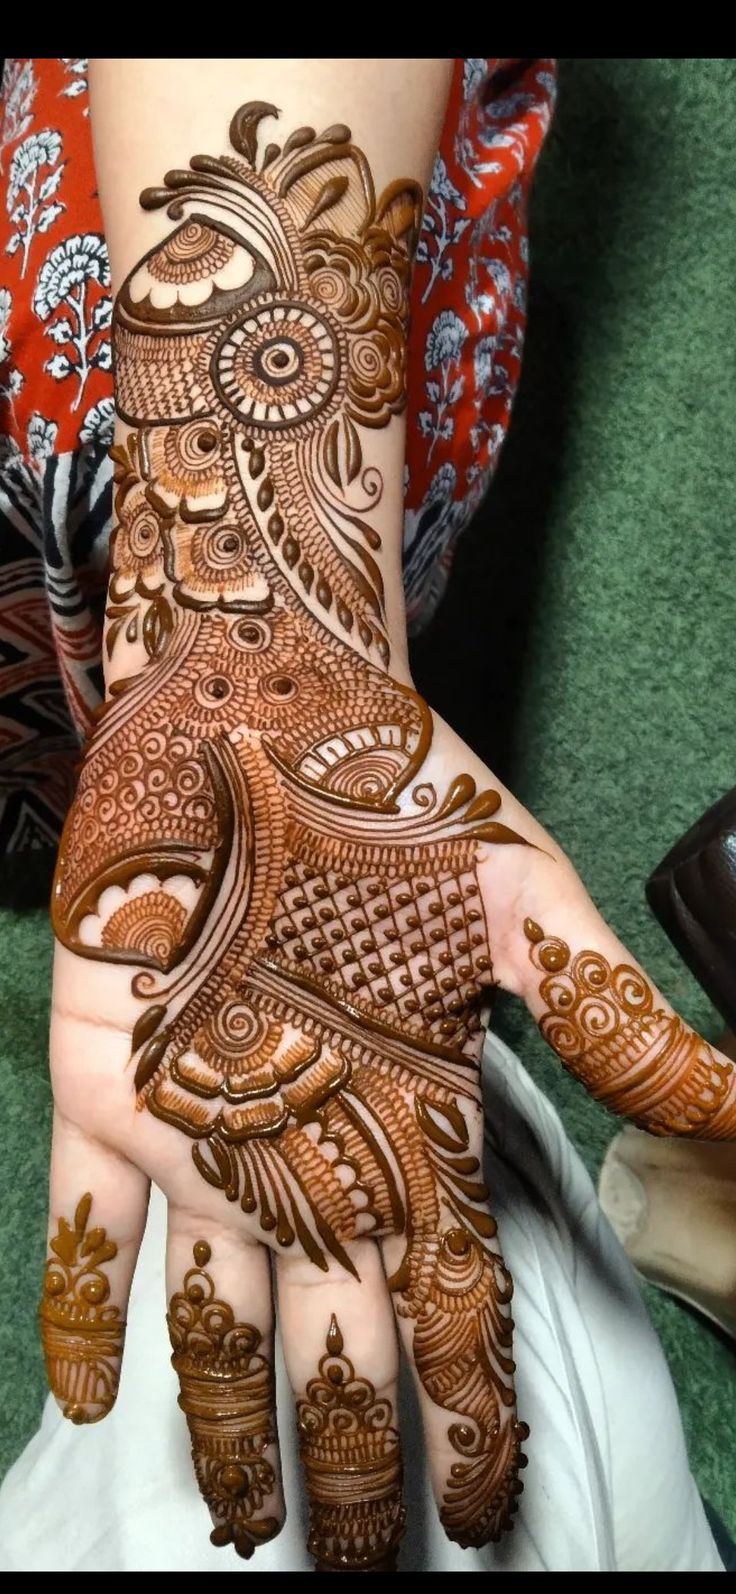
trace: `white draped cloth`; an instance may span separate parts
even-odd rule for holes
[[[523,1493],[514,1531],[497,1546],[463,1552],[445,1540],[422,1468],[418,1413],[406,1378],[401,1417],[406,1472],[407,1528],[399,1562],[403,1571],[723,1571],[689,1468],[676,1398],[660,1345],[650,1325],[631,1266],[602,1213],[589,1176],[568,1140],[556,1113],[509,1049],[491,1035],[484,1054],[489,1154],[488,1177],[505,1256],[514,1278],[515,1355],[520,1416],[530,1425]],[[65,1421],[49,1397],[39,1430],[9,1472],[0,1491],[0,1568],[5,1571],[199,1571],[204,1572],[311,1571],[306,1548],[306,1509],[295,1449],[293,1409],[286,1374],[278,1352],[279,1418],[288,1516],[283,1532],[246,1566],[231,1550],[209,1545],[210,1519],[196,1489],[165,1326],[165,1202],[156,1190],[131,1298],[124,1370],[117,1406],[103,1424],[81,1429]]]

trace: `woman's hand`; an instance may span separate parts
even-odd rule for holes
[[[366,160],[341,124],[268,143],[260,126],[276,109],[258,101],[235,113],[228,157],[198,157],[142,197],[176,223],[124,280],[115,310],[117,404],[126,427],[115,450],[116,516],[107,636],[108,698],[88,750],[62,844],[55,887],[53,1223],[42,1322],[52,1388],[73,1421],[95,1421],[111,1408],[118,1380],[125,1306],[153,1178],[169,1198],[169,1326],[200,1486],[214,1518],[213,1539],[249,1555],[283,1520],[274,1411],[270,1248],[311,1506],[310,1549],[323,1569],[392,1567],[403,1518],[392,1306],[419,1383],[436,1494],[447,1533],[466,1546],[499,1536],[515,1508],[525,1431],[513,1394],[511,1293],[481,1172],[480,1052],[491,993],[498,983],[524,997],[559,1056],[609,1106],[657,1133],[736,1135],[735,1071],[678,1020],[603,923],[559,849],[411,689],[390,622],[376,521],[382,487],[373,445],[403,407],[406,308],[420,197],[415,181],[394,182],[377,197]]]

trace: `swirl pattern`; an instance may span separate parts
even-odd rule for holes
[[[546,936],[539,925],[528,919],[524,925],[532,964],[540,973],[539,998],[547,1008],[539,1020],[542,1034],[568,1068],[606,1105],[656,1134],[696,1134],[722,1109],[728,1090],[728,1073],[708,1046],[676,1017],[656,1005],[654,992],[642,972],[630,963],[612,967],[602,954],[584,950],[573,956],[565,942]]]

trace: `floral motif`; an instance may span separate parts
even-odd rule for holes
[[[339,1054],[323,1046],[320,1040],[294,1031],[276,1019],[270,1021],[239,998],[230,998],[197,1030],[190,1045],[174,1061],[171,1075],[180,1093],[182,1111],[201,1134],[204,1112],[211,1120],[211,1131],[220,1130],[228,1139],[270,1137],[286,1126],[291,1114],[308,1113],[344,1084],[349,1066]]]
[[[27,132],[32,120],[32,110],[38,87],[31,60],[6,59],[0,89],[0,100],[2,107],[2,120],[0,124],[0,173],[4,171],[3,158],[4,150],[11,144],[18,141]]]
[[[460,398],[464,387],[464,377],[459,372],[463,351],[468,335],[468,330],[463,320],[454,310],[444,309],[437,315],[428,333],[425,351],[425,365],[428,371],[436,370],[439,376],[425,381],[425,389],[432,408],[421,412],[418,418],[420,428],[425,435],[431,437],[429,458],[439,438],[446,440],[453,436],[455,421],[450,411]]]
[[[455,258],[449,251],[459,242],[470,223],[470,217],[458,213],[453,217],[452,211],[463,212],[466,208],[466,198],[450,180],[445,159],[439,154],[436,160],[428,195],[416,257],[418,264],[429,263],[430,269],[421,302],[426,303],[438,278],[448,283],[454,275]]]
[[[526,206],[530,183],[555,101],[554,61],[468,58],[457,62],[439,155],[435,166],[417,253],[412,307],[407,438],[408,482],[405,513],[404,574],[408,623],[412,630],[427,622],[442,595],[455,543],[484,493],[508,427],[512,399],[520,371],[528,261]]]
[[[34,412],[29,422],[27,430],[28,450],[29,458],[34,467],[41,472],[45,462],[53,453],[58,428],[57,423],[46,418],[38,412]]]
[[[12,409],[15,398],[23,386],[24,376],[20,369],[10,364],[11,340],[7,334],[12,308],[12,294],[8,288],[2,287],[0,291],[0,400],[6,399]]]
[[[11,161],[6,203],[11,223],[14,229],[6,246],[6,253],[12,255],[22,249],[21,277],[25,275],[31,246],[35,236],[46,232],[64,211],[65,205],[58,201],[51,202],[60,185],[64,169],[64,163],[59,164],[62,142],[60,132],[45,128],[39,133],[30,135],[16,150]],[[49,171],[45,177],[40,176],[46,167]]]
[[[348,396],[350,412],[355,420],[370,425],[384,425],[386,418],[403,407],[406,389],[405,324],[408,308],[409,273],[406,255],[390,247],[389,235],[376,226],[373,237],[362,243],[325,234],[311,240],[306,260],[311,292],[353,335],[348,342]]]
[[[94,443],[107,448],[111,445],[113,439],[114,425],[114,401],[112,397],[106,396],[90,407],[86,414],[79,433],[79,439],[81,443]]]
[[[163,560],[163,532],[173,521],[173,512],[167,512],[161,504],[157,510],[150,502],[142,472],[138,447],[135,438],[130,438],[126,444],[111,451],[114,466],[116,526],[113,531],[110,547],[111,564],[115,572],[110,594],[115,604],[122,603],[135,592],[147,598],[160,590]]]
[[[106,247],[101,234],[72,235],[50,253],[40,271],[33,299],[33,309],[41,320],[50,322],[45,333],[60,347],[70,344],[72,353],[58,352],[43,367],[58,381],[74,374],[79,384],[77,393],[71,405],[72,410],[78,409],[90,372],[94,369],[110,370],[111,354],[108,334],[111,322],[112,306],[109,295],[99,293],[90,301],[87,294],[90,287],[107,288],[110,282],[110,271]],[[49,320],[62,307],[69,311],[69,315]]]
[[[242,527],[225,519],[211,524],[189,527],[177,523],[175,536],[170,539],[167,550],[167,569],[174,583],[174,597],[187,606],[201,608],[218,606],[225,609],[249,608],[263,600],[266,589],[261,575],[255,566],[247,537]]]

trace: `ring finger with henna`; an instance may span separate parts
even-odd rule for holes
[[[299,1450],[309,1503],[308,1549],[320,1571],[394,1571],[404,1520],[401,1447],[398,1429],[397,1385],[399,1353],[394,1321],[378,1248],[365,1240],[349,1248],[355,1276],[334,1265],[316,1281],[313,1268],[301,1259],[280,1258],[277,1264],[279,1314],[285,1359],[295,1399]]]
[[[174,1368],[180,1384],[179,1404],[185,1414],[191,1438],[193,1462],[198,1485],[212,1518],[211,1542],[217,1546],[232,1545],[239,1556],[245,1560],[280,1531],[285,1516],[281,1484],[276,1421],[270,1264],[265,1247],[244,1242],[240,1236],[170,1207],[167,1257],[168,1327]]]

